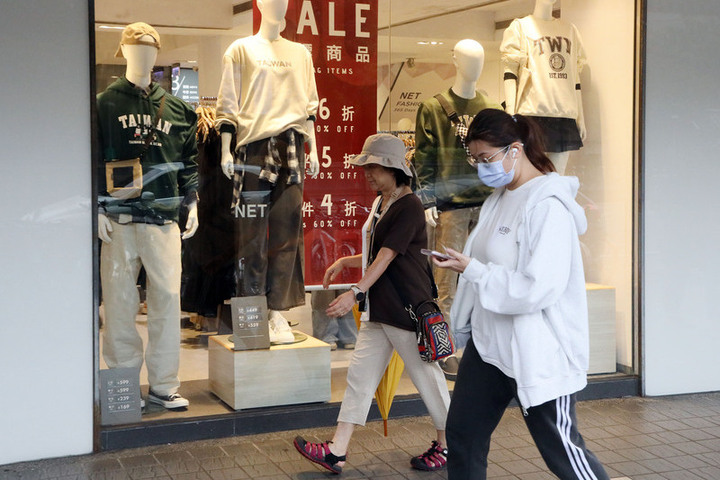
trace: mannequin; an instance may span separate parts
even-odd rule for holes
[[[468,155],[463,144],[464,136],[463,127],[467,128],[477,113],[486,108],[502,109],[499,104],[476,90],[476,86],[484,65],[484,50],[481,44],[471,38],[458,41],[453,50],[453,60],[456,70],[456,76],[452,87],[440,94],[459,117],[456,122],[451,121],[436,96],[423,102],[417,111],[415,142],[416,140],[415,161],[421,197],[425,205],[426,220],[429,228],[429,242],[435,250],[443,251],[445,247],[462,247],[478,215],[480,205],[492,191],[478,182],[476,169],[470,166],[466,160]],[[435,269],[435,277],[438,288],[440,308],[449,315],[457,281],[457,274],[447,269]]]
[[[196,114],[189,106],[151,81],[151,72],[160,47],[160,38],[156,30],[148,24],[140,22],[128,25],[123,32],[117,55],[124,57],[127,63],[126,74],[97,96],[98,121],[103,157],[99,174],[99,195],[98,236],[102,241],[101,260],[101,276],[105,314],[103,356],[109,368],[140,368],[145,358],[150,386],[148,400],[169,409],[186,408],[190,403],[179,394],[180,310],[181,238],[190,238],[198,228],[196,196],[197,182]],[[147,273],[148,344],[145,353],[135,323],[139,302],[136,284],[141,266]],[[182,237],[178,226],[179,212],[182,202],[188,210],[188,217]],[[129,162],[133,167],[121,167]]]
[[[479,43],[473,40],[467,39],[458,42],[455,46],[453,52],[453,63],[456,68],[456,76],[455,81],[451,89],[458,96],[465,99],[473,99],[476,95],[476,85],[481,75],[484,64],[484,49]],[[438,216],[437,207],[434,205],[426,210],[426,221],[432,227],[436,227]]]
[[[281,311],[304,304],[302,217],[302,186],[305,162],[304,143],[309,145],[309,175],[316,176],[319,170],[314,121],[319,102],[315,82],[311,55],[303,45],[283,39],[280,35],[289,0],[255,0],[262,16],[259,32],[255,35],[237,40],[227,50],[223,58],[223,75],[218,96],[216,128],[221,132],[221,169],[234,183],[233,209],[240,226],[239,230],[236,296],[265,295],[268,303],[271,343],[293,343],[294,337]],[[235,151],[230,150],[234,133],[237,144]],[[277,82],[282,82],[282,88],[277,88]]]
[[[256,3],[262,15],[260,28],[257,35],[261,38],[269,42],[277,40],[280,36],[281,25],[284,26],[284,18],[287,10],[288,0],[256,0]],[[234,160],[231,148],[232,132],[221,132],[222,146],[222,151],[221,168],[228,178],[232,178],[234,174]],[[306,126],[306,132],[308,136],[307,142],[309,149],[310,176],[316,176],[319,172],[319,163],[315,138],[314,120],[308,118]]]
[[[579,149],[586,137],[586,131],[582,104],[579,75],[586,61],[581,39],[574,25],[552,17],[552,9],[557,0],[537,0],[532,15],[519,19],[515,19],[505,32],[500,49],[505,70],[504,87],[507,113],[512,114],[518,113],[534,117],[544,130],[547,140],[547,154],[560,174],[564,174],[570,151]]]
[[[125,78],[137,87],[146,91],[151,83],[151,77],[152,69],[155,64],[159,48],[141,44],[123,44],[118,48],[122,51],[122,55],[126,60],[126,67]],[[188,216],[184,231],[181,238],[186,239],[192,237],[196,232],[198,227],[197,202],[193,200],[188,205]],[[106,243],[112,242],[110,235],[113,227],[110,221],[106,215],[100,213],[98,216],[98,235],[100,239]],[[154,41],[153,37],[149,35],[144,35],[140,40],[150,42]]]

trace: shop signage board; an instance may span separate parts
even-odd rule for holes
[[[184,101],[190,104],[197,104],[199,101],[199,74],[196,69],[186,68],[182,68],[177,65],[173,65],[171,72],[172,90],[172,94],[180,98]]]
[[[324,272],[337,258],[361,253],[361,229],[376,194],[368,188],[361,168],[350,165],[349,158],[361,152],[365,138],[377,132],[377,44],[378,0],[290,0],[286,16],[286,25],[281,34],[286,39],[304,44],[312,54],[320,103],[315,130],[321,173],[315,178],[307,178],[304,189],[303,214],[305,254],[305,285],[310,287],[322,285]],[[357,270],[346,273],[336,280],[336,284],[351,284],[359,280],[361,272]],[[261,16],[255,5],[254,16],[255,31],[259,27]]]
[[[99,374],[101,387],[100,391],[101,425],[114,425],[141,422],[141,394],[138,368],[115,368],[100,370]]]
[[[267,306],[266,296],[251,296],[249,297],[233,297],[231,300],[231,311],[233,330],[233,350],[240,350],[265,349],[270,348]]]
[[[393,130],[411,131],[414,136],[417,111],[423,100],[431,98],[438,92],[438,85],[452,85],[457,70],[453,64],[418,62],[411,67],[407,61],[387,66],[380,66],[379,71],[380,84],[393,84],[392,92],[385,94],[384,106],[378,114],[380,125],[390,125]]]

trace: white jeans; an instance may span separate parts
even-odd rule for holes
[[[358,335],[356,346],[347,372],[347,386],[337,421],[360,425],[364,425],[376,390],[394,350],[396,350],[405,363],[405,367],[427,408],[436,429],[444,431],[450,400],[447,384],[441,369],[436,363],[428,363],[421,360],[418,351],[415,333],[375,322],[362,322]]]
[[[103,357],[109,368],[141,368],[143,361],[143,343],[135,325],[139,302],[136,283],[141,266],[144,266],[147,276],[148,343],[145,358],[150,386],[155,393],[165,395],[177,392],[180,383],[178,377],[180,345],[180,317],[181,249],[180,232],[176,222],[161,226],[141,223],[119,224],[112,221],[111,243],[103,243],[101,249],[101,277],[105,315],[103,350]]]

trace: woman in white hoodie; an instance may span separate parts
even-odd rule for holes
[[[609,478],[598,460],[586,447],[576,427],[575,393],[585,387],[588,364],[588,327],[585,282],[578,236],[586,231],[587,224],[583,209],[574,201],[579,183],[576,177],[559,176],[545,153],[540,130],[530,118],[490,109],[480,112],[470,125],[466,140],[472,164],[477,167],[480,181],[496,190],[483,204],[478,224],[467,240],[463,253],[448,249],[451,260],[434,260],[439,267],[449,268],[460,273],[457,292],[451,311],[451,324],[459,347],[466,344],[453,394],[447,422],[449,480],[485,479],[490,438],[510,401],[515,398],[521,406],[527,426],[549,469],[562,480],[605,480]]]

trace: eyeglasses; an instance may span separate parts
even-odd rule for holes
[[[476,158],[471,155],[468,155],[467,160],[471,166],[476,167],[480,163],[491,163],[492,159],[502,152],[507,150],[511,146],[509,145],[502,148],[497,151],[491,155],[487,157]]]

